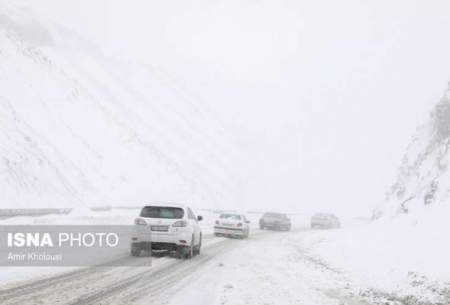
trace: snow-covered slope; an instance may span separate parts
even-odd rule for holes
[[[235,177],[231,169],[235,153],[233,143],[209,109],[190,95],[164,71],[135,63],[118,62],[103,55],[95,46],[67,28],[52,23],[23,8],[17,8],[12,1],[2,1],[0,8],[0,207],[55,207],[84,205],[127,204],[135,205],[154,200],[175,200],[192,201],[194,205],[220,207],[222,203],[235,201]]]
[[[448,148],[450,141],[450,91],[448,91],[436,105],[427,122],[419,128],[408,147],[398,174],[397,180],[386,195],[386,199],[374,212],[374,217],[378,220],[353,226],[345,226],[339,230],[308,232],[296,243],[319,262],[323,262],[325,266],[332,266],[340,274],[345,274],[360,285],[360,297],[369,298],[369,303],[380,304],[449,304],[450,266],[447,261],[450,254],[450,245],[447,241],[450,228],[448,217],[450,213],[449,195],[450,187],[450,173],[448,169]]]
[[[450,138],[450,88],[443,96],[431,112],[429,120],[425,124],[418,128],[416,133],[406,151],[399,169],[397,180],[386,195],[387,201],[375,211],[375,216],[393,216],[403,213],[409,213],[420,214],[425,209],[432,207],[437,210],[442,205],[448,203],[450,191],[450,172],[448,169],[448,165]]]

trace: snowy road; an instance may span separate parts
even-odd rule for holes
[[[392,292],[384,292],[363,283],[347,272],[330,264],[311,252],[311,248],[304,241],[310,237],[322,233],[309,230],[299,229],[289,232],[260,231],[255,229],[249,239],[245,240],[218,238],[211,235],[205,236],[201,255],[189,260],[181,260],[166,256],[158,257],[131,257],[126,253],[118,260],[126,260],[127,267],[97,267],[82,269],[60,274],[42,276],[15,286],[0,286],[0,305],[47,305],[60,304],[65,305],[108,304],[123,305],[127,304],[146,305],[150,304],[187,305],[245,305],[249,304],[274,305],[288,305],[292,304],[309,305],[426,305],[449,304],[449,293],[444,291],[441,299],[434,302],[422,300],[415,297],[401,296]]]
[[[147,305],[153,299],[162,302],[161,296],[176,283],[194,273],[201,272],[201,268],[212,259],[216,258],[230,250],[237,247],[247,241],[222,238],[216,238],[209,235],[204,237],[204,243],[201,255],[197,256],[190,260],[180,260],[169,257],[131,257],[126,252],[120,260],[129,260],[126,267],[98,267],[88,268],[49,277],[40,278],[18,286],[0,290],[0,304],[73,304],[131,304],[145,297]],[[265,238],[270,232],[254,232],[253,239]]]

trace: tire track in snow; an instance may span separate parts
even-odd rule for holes
[[[240,241],[229,239],[218,239],[211,236],[205,236],[205,240],[210,241],[204,244],[203,250],[211,253],[204,255],[200,255],[189,261],[175,260],[166,257],[154,258],[151,268],[148,260],[141,258],[133,258],[128,255],[117,260],[135,260],[131,266],[125,267],[107,267],[97,266],[37,280],[23,285],[3,290],[0,290],[0,304],[11,305],[41,304],[46,305],[51,304],[112,304],[110,298],[126,291],[124,297],[125,303],[130,304],[126,299],[131,297],[134,301],[150,293],[157,295],[161,289],[177,281],[181,273],[189,274],[193,273],[202,265],[233,245],[239,245]],[[252,236],[266,236],[268,232],[256,232]]]
[[[138,276],[124,280],[119,283],[104,290],[95,292],[90,295],[86,295],[78,299],[76,302],[70,303],[70,305],[113,304],[134,304],[144,297],[153,297],[159,304],[162,300],[161,297],[166,295],[162,293],[171,288],[175,284],[183,280],[188,276],[198,271],[211,260],[239,245],[242,241],[231,239],[223,239],[221,241],[206,247],[207,254],[203,254],[187,261],[179,260],[169,266],[153,272],[146,272]],[[263,237],[272,233],[268,232],[258,231],[252,236]],[[151,302],[146,300],[146,303]]]

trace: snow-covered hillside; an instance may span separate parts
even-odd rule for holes
[[[368,297],[371,304],[449,304],[450,267],[447,260],[450,255],[450,245],[447,241],[450,228],[448,217],[450,212],[449,197],[450,173],[448,169],[448,148],[450,141],[450,91],[447,91],[431,112],[429,120],[419,128],[408,147],[398,174],[397,180],[387,194],[386,200],[376,208],[373,215],[377,220],[353,226],[345,226],[341,230],[323,231],[311,231],[304,235],[296,243],[317,261],[327,266],[333,266],[338,274],[344,274],[360,285],[360,296]]]
[[[398,174],[397,180],[386,195],[387,201],[377,209],[374,216],[394,216],[403,213],[408,213],[421,214],[423,210],[428,208],[439,209],[439,206],[448,203],[450,192],[450,172],[448,169],[448,165],[450,138],[450,88],[445,93],[439,102],[435,106],[430,115],[428,122],[417,129],[416,133],[407,149],[402,161]]]
[[[12,1],[2,1],[0,10],[0,207],[59,207],[83,205],[128,204],[138,205],[147,200],[188,200],[199,206],[219,206],[225,202],[235,202],[236,179],[231,166],[236,154],[232,141],[208,108],[189,94],[169,75],[160,69],[135,63],[121,62],[106,57],[95,46],[69,29],[46,20],[30,11],[15,6]]]

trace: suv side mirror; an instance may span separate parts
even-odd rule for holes
[[[197,221],[202,221],[203,219],[203,217],[201,216],[197,216]]]

